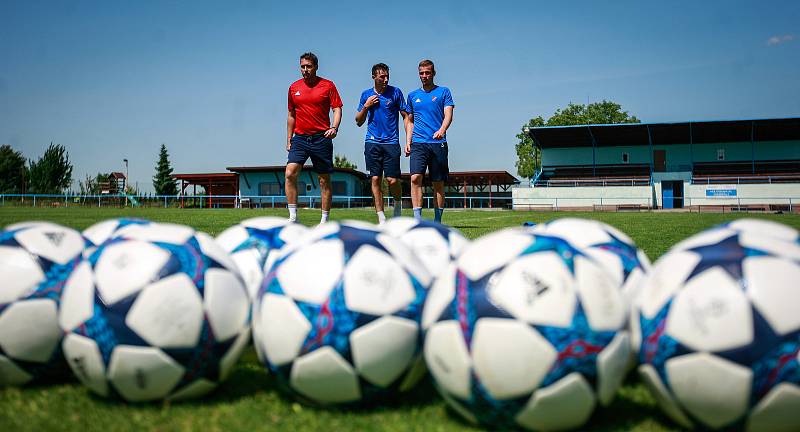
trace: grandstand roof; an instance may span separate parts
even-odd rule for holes
[[[800,118],[793,118],[710,121],[663,123],[608,124],[538,127],[529,129],[528,133],[540,148],[588,147],[648,145],[652,139],[652,145],[700,143],[800,140]]]

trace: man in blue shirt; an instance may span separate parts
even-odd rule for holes
[[[435,221],[440,223],[445,204],[444,193],[444,184],[449,173],[446,131],[452,123],[454,104],[450,90],[446,87],[434,85],[435,68],[432,60],[423,60],[417,65],[422,87],[410,93],[408,97],[408,105],[412,118],[413,131],[412,143],[406,145],[405,154],[411,156],[410,166],[411,170],[411,195],[415,219],[421,219],[422,205],[422,188],[424,176],[428,169],[435,195]]]
[[[359,127],[367,121],[367,130],[365,140],[365,160],[367,169],[371,178],[371,186],[379,225],[385,224],[385,218],[381,186],[383,177],[385,176],[391,193],[394,198],[394,217],[400,216],[402,208],[400,176],[400,152],[398,126],[398,114],[402,115],[406,131],[406,141],[408,146],[411,136],[411,126],[403,94],[400,89],[388,85],[389,77],[389,67],[382,62],[372,66],[372,75],[374,86],[362,92],[355,119]]]

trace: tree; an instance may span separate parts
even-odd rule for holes
[[[105,183],[110,181],[111,174],[98,173],[94,178],[90,177],[87,173],[85,180],[79,182],[79,186],[81,194],[90,195],[95,195],[101,193],[101,184]]]
[[[73,167],[69,160],[69,155],[64,146],[60,145],[55,145],[51,142],[49,147],[38,161],[29,161],[29,168],[28,172],[29,182],[29,191],[33,193],[46,194],[55,194],[60,193],[69,188],[72,182],[72,173]]]
[[[565,109],[557,109],[553,115],[545,121],[541,116],[529,120],[522,128],[522,133],[515,135],[518,140],[516,147],[518,158],[516,164],[518,174],[525,178],[532,178],[541,165],[541,158],[540,151],[525,130],[528,128],[546,126],[559,126],[603,124],[640,123],[638,118],[622,110],[621,105],[611,101],[605,100],[587,105],[570,103]]]
[[[346,156],[337,154],[334,158],[334,164],[333,162],[334,167],[340,168],[344,168],[356,170],[358,166],[354,163],[349,161]]]
[[[160,149],[159,158],[156,168],[156,173],[152,180],[156,195],[177,195],[177,183],[172,177],[173,169],[169,160],[169,156],[165,144],[162,144]]]
[[[2,145],[0,148],[0,193],[22,193],[24,181],[27,174],[26,161],[21,152],[15,150],[9,145]]]

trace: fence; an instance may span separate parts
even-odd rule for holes
[[[256,195],[252,196],[220,195],[215,196],[201,195],[166,196],[162,195],[138,195],[134,196],[116,195],[42,194],[0,194],[0,206],[51,207],[124,207],[129,206],[155,208],[221,208],[225,207],[244,208],[273,208],[286,207],[286,198],[282,195]],[[445,204],[446,208],[511,208],[512,198],[509,196],[493,197],[445,196]],[[333,195],[332,200],[333,207],[342,208],[358,208],[371,207],[374,199],[370,196],[341,196]],[[320,196],[298,196],[299,207],[319,208]],[[433,197],[423,197],[423,205],[429,208],[433,206]],[[403,207],[410,207],[411,201],[410,197],[403,197]],[[386,206],[394,205],[393,198],[385,197]]]
[[[654,206],[652,198],[618,197],[519,197],[514,199],[513,210],[587,210],[602,211],[653,210]],[[719,204],[714,203],[707,197],[691,197],[675,198],[683,208],[692,211],[702,212],[751,211],[777,211],[800,212],[800,196],[795,197],[736,197],[721,199]]]

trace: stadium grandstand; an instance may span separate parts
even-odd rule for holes
[[[530,188],[516,188],[513,192],[513,208],[518,209],[556,209],[632,210],[654,208],[668,209],[687,208],[699,210],[800,211],[800,118],[636,124],[614,124],[529,128],[527,132],[541,152],[541,169],[531,180]]]

